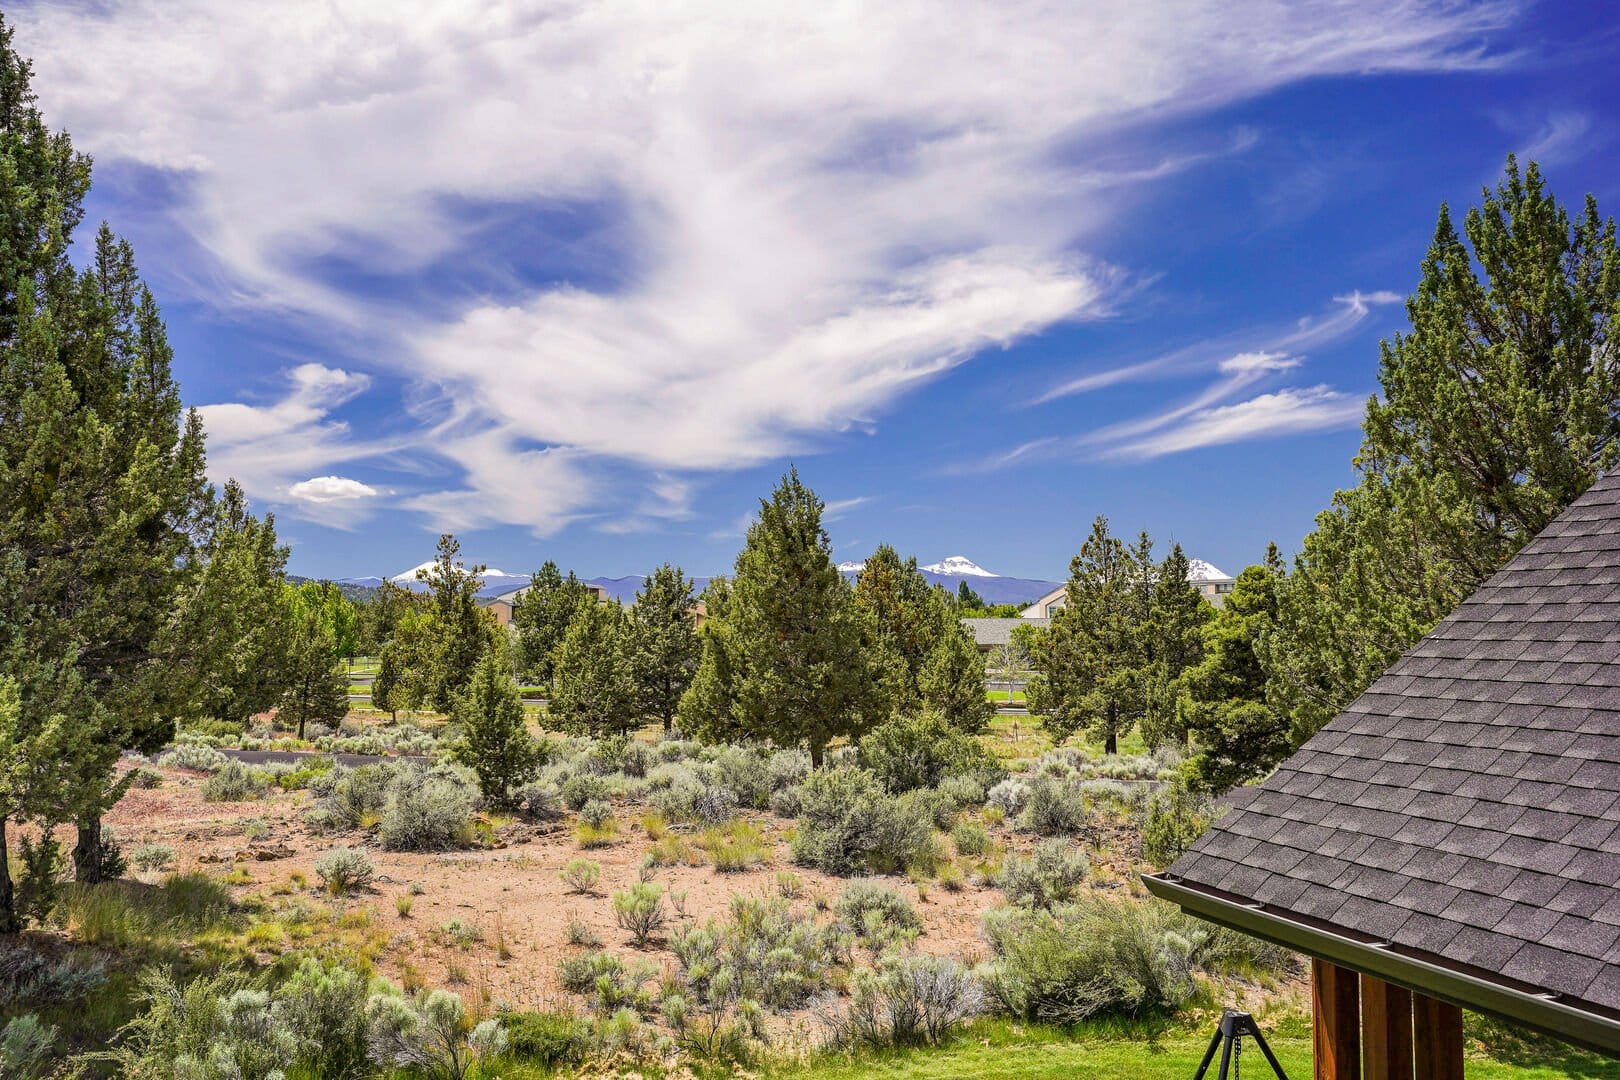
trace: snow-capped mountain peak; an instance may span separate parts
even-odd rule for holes
[[[432,569],[436,564],[436,560],[430,560],[387,579],[395,584],[409,584],[417,581],[417,572]],[[481,572],[478,576],[484,579],[513,577],[499,569],[490,568]]]
[[[925,571],[948,576],[996,577],[1000,576],[977,565],[965,556],[953,555],[937,563],[921,567]]]
[[[1229,580],[1230,576],[1207,561],[1195,558],[1189,558],[1188,562],[1189,566],[1188,575],[1190,581]]]
[[[837,564],[837,570],[842,573],[857,573],[864,569],[864,561],[848,561]]]

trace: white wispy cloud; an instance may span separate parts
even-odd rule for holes
[[[306,362],[280,374],[286,385],[282,396],[266,404],[231,402],[199,406],[207,440],[209,475],[217,484],[234,477],[251,496],[291,508],[298,515],[325,524],[353,525],[363,520],[370,507],[359,505],[377,493],[367,485],[337,476],[310,476],[313,472],[345,463],[375,459],[403,450],[415,441],[409,437],[355,438],[347,422],[331,419],[331,414],[366,391],[373,382],[368,375]],[[334,504],[340,500],[347,502],[340,513]]]
[[[1195,447],[1216,445],[1256,437],[1338,427],[1360,418],[1360,405],[1329,387],[1287,388],[1234,404],[1225,403],[1304,365],[1306,357],[1298,350],[1326,345],[1349,334],[1377,308],[1400,302],[1400,296],[1389,291],[1356,292],[1333,297],[1333,308],[1326,314],[1301,318],[1289,327],[1237,333],[1062,383],[1032,405],[1129,381],[1198,377],[1213,371],[1217,377],[1187,399],[1150,413],[1070,436],[1044,436],[950,469],[952,473],[967,474],[997,471],[1029,461],[1068,457],[1095,459],[1140,460]],[[1263,343],[1244,347],[1237,343],[1258,338]]]
[[[1102,456],[1121,459],[1142,460],[1200,448],[1279,435],[1326,430],[1352,425],[1361,418],[1364,402],[1326,386],[1291,388],[1260,395],[1242,402],[1198,410],[1171,429],[1109,447]]]
[[[1391,70],[1439,70],[1487,66],[1481,35],[1510,21],[1518,6],[1389,0],[1269,4],[1239,12],[1215,0],[1118,0],[1093,5],[905,3],[863,8],[814,4],[466,2],[219,4],[209,0],[109,0],[22,9],[18,45],[33,56],[51,115],[102,162],[129,162],[178,176],[174,226],[214,263],[209,300],[234,308],[255,305],[390,344],[375,356],[456,403],[455,417],[423,416],[416,442],[459,470],[457,481],[408,501],[438,524],[520,523],[542,532],[591,515],[609,501],[596,478],[628,467],[662,475],[752,465],[870,422],[901,395],[985,350],[1008,345],[1060,322],[1106,314],[1121,272],[1081,256],[1123,194],[1217,154],[1241,153],[1252,132],[1219,147],[1174,148],[1102,171],[1089,165],[1120,131],[1219,106],[1301,78]],[[593,265],[612,264],[611,287],[531,286],[435,308],[400,307],[333,283],[334,264],[403,282],[437,264],[485,255],[460,207],[487,203],[607,213]],[[340,455],[296,470],[305,477],[345,460]]]

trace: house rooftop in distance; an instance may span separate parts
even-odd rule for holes
[[[1198,915],[1283,943],[1327,963],[1444,1002],[1485,1011],[1612,1055],[1620,1050],[1620,474],[1601,479],[1258,787],[1244,790],[1242,800],[1164,874],[1148,878],[1150,890]]]

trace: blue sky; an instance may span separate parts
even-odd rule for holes
[[[107,0],[94,4],[31,4],[11,13],[48,116],[97,159],[91,212],[129,237],[166,313],[186,401],[204,408],[214,475],[240,477],[258,507],[274,511],[297,573],[334,577],[396,572],[429,556],[438,530],[457,531],[468,556],[519,573],[550,557],[587,575],[636,573],[669,559],[700,575],[728,569],[751,510],[791,460],[825,500],[840,560],[888,542],[927,561],[959,552],[1004,575],[1058,578],[1099,512],[1127,534],[1143,528],[1235,573],[1274,540],[1291,550],[1350,471],[1362,403],[1376,388],[1377,342],[1397,330],[1441,201],[1470,206],[1512,151],[1537,158],[1566,202],[1593,192],[1607,214],[1620,199],[1614,104],[1620,96],[1620,31],[1596,4],[1250,4],[1134,0],[1063,12],[1042,5],[894,4],[864,15],[833,5],[532,4],[224,5],[196,0]]]

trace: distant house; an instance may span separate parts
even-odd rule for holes
[[[1020,612],[1020,619],[1049,621],[1055,611],[1065,606],[1067,584],[1059,586],[1038,599]]]
[[[980,652],[989,653],[1010,643],[1014,629],[1020,626],[1047,627],[1049,620],[1045,618],[1026,617],[1008,618],[980,618],[970,617],[961,619],[962,624],[970,631]]]
[[[518,600],[529,590],[530,586],[524,585],[493,596],[479,598],[480,605],[490,611],[499,625],[505,626],[511,623],[514,607]],[[583,587],[600,603],[608,602],[611,598],[607,589],[601,585],[590,583],[582,583]]]
[[[1235,582],[1234,578],[1211,564],[1200,559],[1190,559],[1189,564],[1189,578],[1192,585],[1216,607],[1222,606],[1226,597],[1232,590]]]

